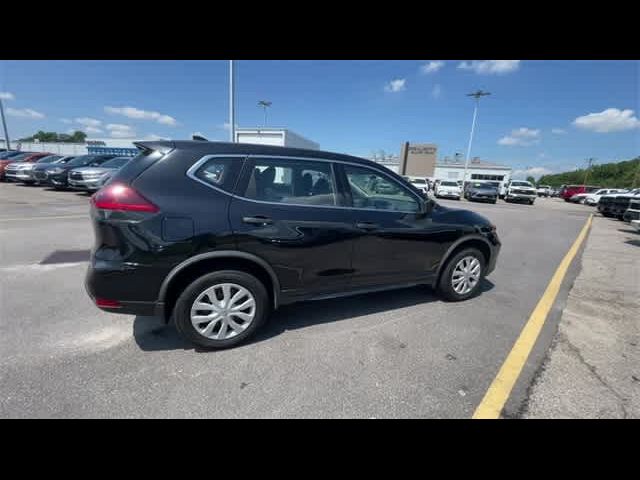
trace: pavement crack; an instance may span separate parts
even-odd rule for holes
[[[604,386],[607,390],[611,392],[618,401],[623,414],[623,419],[629,418],[627,409],[626,408],[626,399],[615,390],[597,371],[596,367],[588,362],[583,356],[581,350],[570,341],[565,333],[559,333],[559,341],[563,343],[567,346],[569,352],[582,364],[586,367],[596,380]]]

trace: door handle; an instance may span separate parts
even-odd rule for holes
[[[371,230],[380,228],[381,227],[377,224],[370,222],[357,222],[356,225],[357,228],[365,230]]]
[[[242,220],[244,223],[258,225],[269,225],[273,223],[273,220],[267,217],[261,216],[257,216],[253,217],[243,217]]]

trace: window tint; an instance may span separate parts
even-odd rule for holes
[[[233,190],[237,176],[244,161],[240,158],[235,158],[215,157],[210,159],[206,162],[195,172],[195,176],[202,181],[219,188],[229,191]]]
[[[266,159],[254,158],[250,165],[251,171],[245,193],[246,198],[269,202],[308,205],[336,205],[336,198],[332,171],[330,163],[301,160],[275,159]]]
[[[414,196],[398,184],[387,177],[367,168],[345,165],[344,169],[352,195],[353,202],[353,206],[357,208],[364,208],[394,211],[415,212],[419,211],[420,205]]]

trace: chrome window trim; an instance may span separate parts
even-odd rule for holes
[[[379,168],[343,160],[332,160],[321,158],[302,157],[286,155],[271,155],[229,154],[209,154],[204,156],[191,166],[186,172],[186,176],[204,185],[228,196],[250,202],[280,206],[340,209],[345,210],[369,211],[395,213],[418,214],[420,211],[387,210],[335,205],[320,205],[274,202],[253,199],[230,192],[198,178],[195,174],[202,165],[213,158],[243,158],[246,160],[257,158],[295,160],[322,162],[330,163],[333,176],[333,182],[335,191],[334,196],[337,197],[337,183],[335,167],[336,163],[358,167],[371,170],[388,178],[391,182],[395,182],[398,186],[406,191],[418,201],[419,206],[423,200],[413,192],[405,187],[391,176]]]

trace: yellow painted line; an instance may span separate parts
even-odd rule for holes
[[[593,215],[591,214],[570,249],[565,256],[555,272],[543,295],[528,320],[521,333],[485,395],[473,414],[473,419],[495,419],[499,418],[503,408],[530,354],[558,294],[563,280],[570,265],[575,257],[587,234],[592,222]]]
[[[32,217],[28,217],[6,218],[0,218],[0,221],[19,221],[40,220],[64,219],[83,218],[89,218],[89,214],[81,214],[83,215],[77,214],[79,215],[52,216]]]

